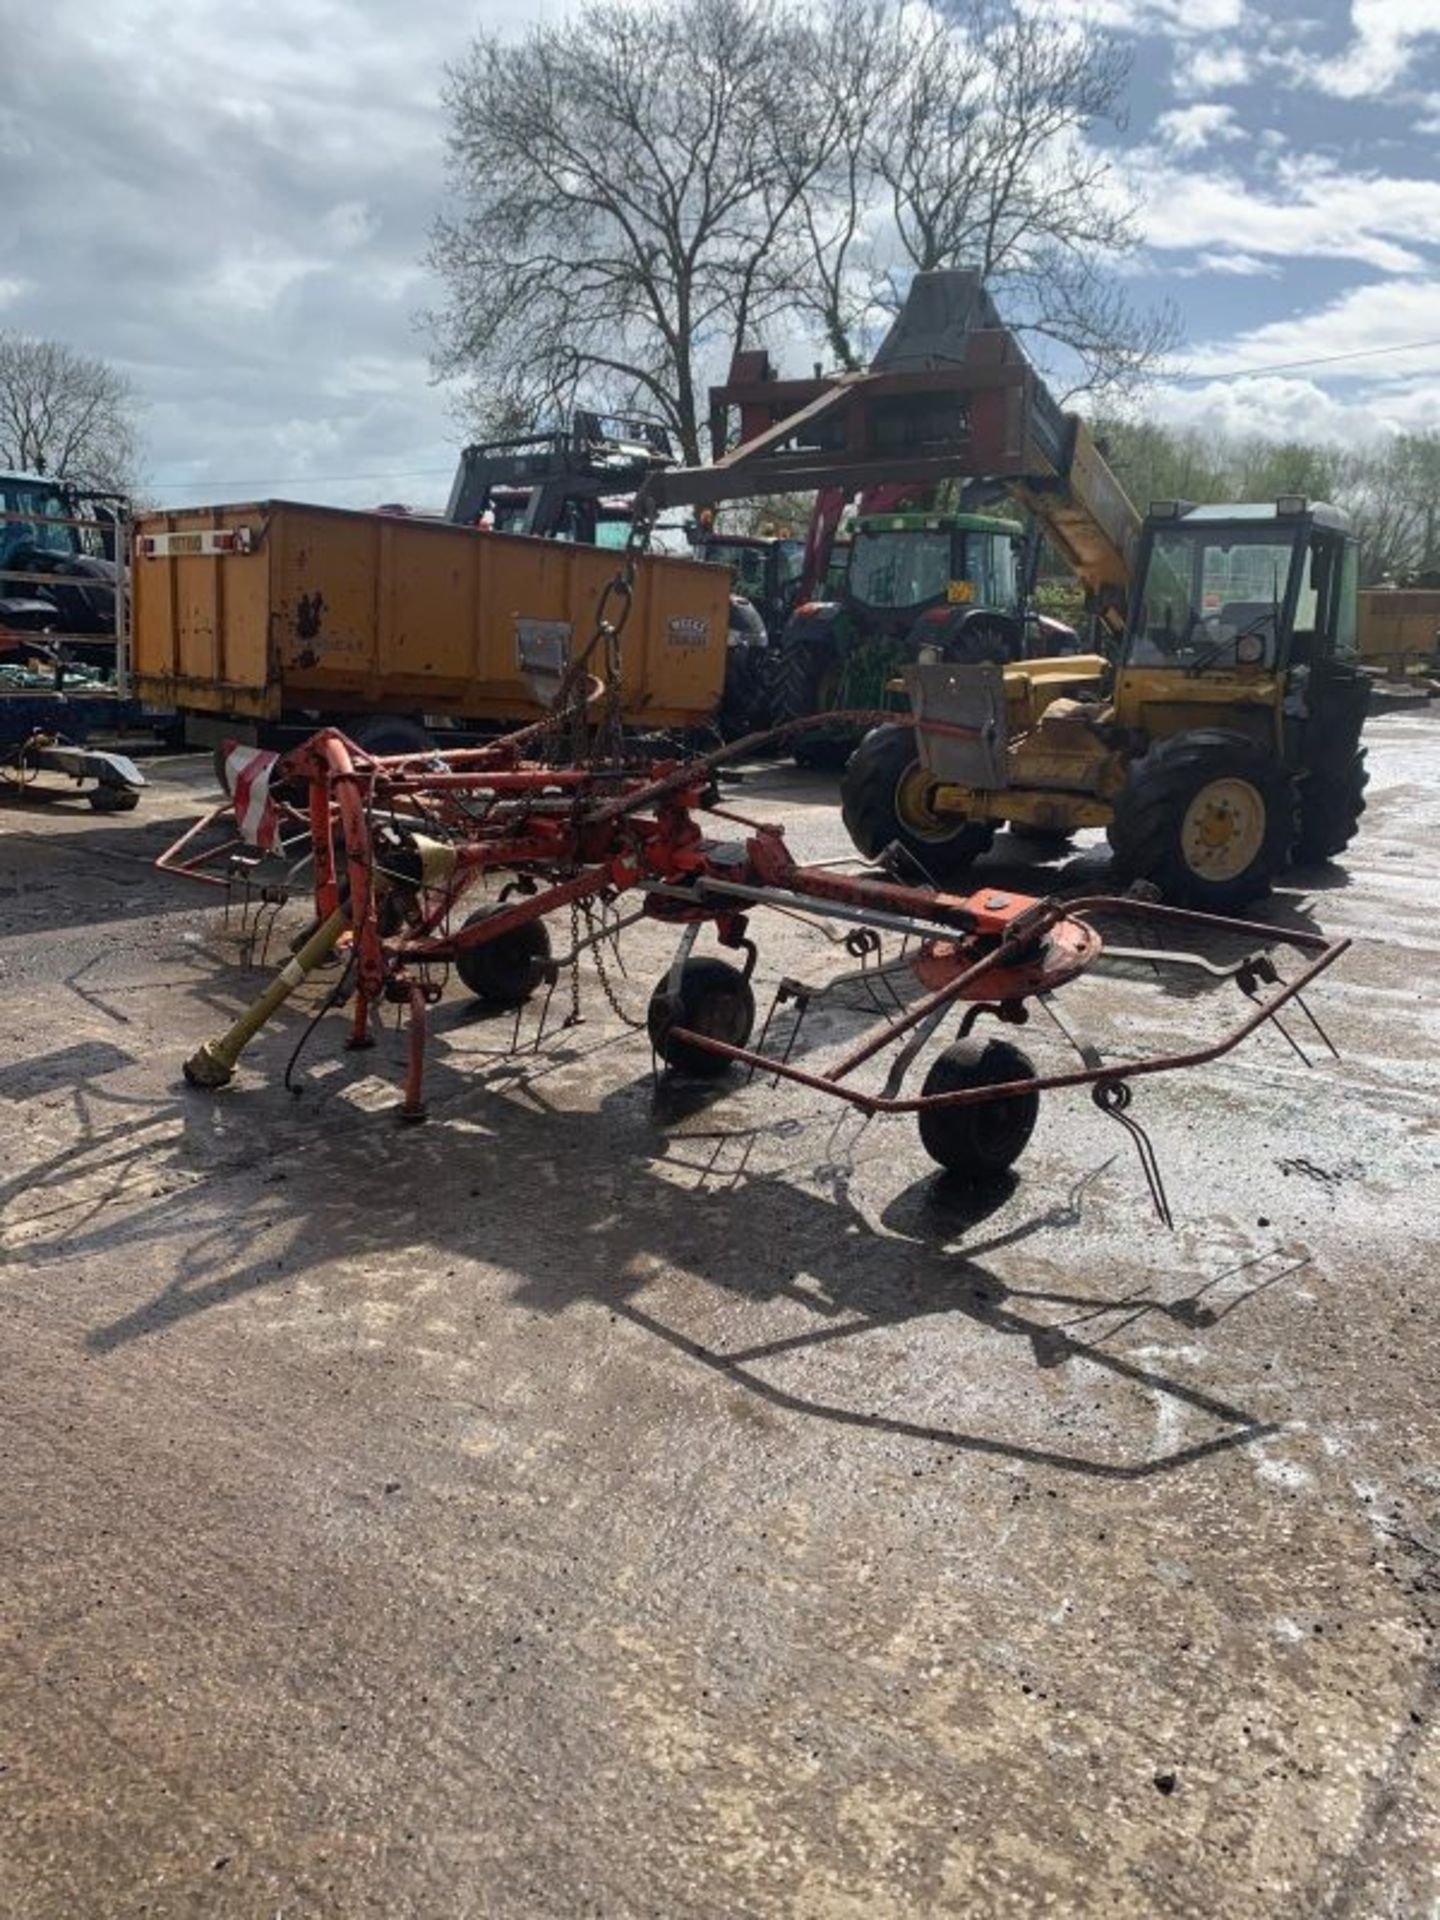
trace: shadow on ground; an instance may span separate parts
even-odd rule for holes
[[[243,1085],[224,1095],[121,1101],[94,1087],[76,1095],[79,1136],[59,1154],[0,1184],[0,1203],[24,1191],[31,1202],[17,1283],[94,1259],[143,1271],[152,1248],[174,1272],[160,1293],[90,1331],[84,1344],[99,1357],[140,1339],[177,1335],[192,1317],[323,1266],[336,1276],[396,1253],[440,1265],[447,1255],[486,1260],[513,1274],[512,1303],[553,1316],[592,1302],[629,1321],[679,1357],[789,1413],[962,1452],[990,1455],[1106,1479],[1137,1479],[1186,1467],[1274,1431],[1260,1415],[1113,1349],[1117,1335],[1149,1316],[1192,1337],[1296,1269],[1291,1259],[1221,1272],[1169,1299],[1157,1283],[1117,1295],[1049,1286],[1050,1261],[1038,1255],[1033,1284],[1003,1278],[986,1262],[1001,1251],[1079,1227],[1103,1162],[1048,1204],[1012,1177],[980,1192],[933,1175],[892,1199],[877,1229],[851,1195],[863,1129],[847,1113],[830,1131],[820,1164],[800,1173],[753,1168],[757,1145],[773,1149],[808,1125],[791,1114],[754,1125],[747,1110],[648,1075],[613,1088],[592,1113],[567,1110],[549,1091],[558,1076],[613,1079],[626,1065],[614,1042],[577,1030],[544,1056],[468,1055],[464,1072],[437,1046],[430,1076],[431,1124],[399,1131],[391,1113],[360,1111],[328,1090],[286,1107],[278,1088],[287,1040],[273,1035]],[[1114,1458],[1021,1441],[1004,1431],[942,1426],[867,1405],[863,1385],[830,1396],[777,1383],[763,1369],[787,1353],[819,1351],[887,1329],[949,1316],[990,1339],[1021,1345],[1041,1371],[1080,1361],[1140,1390]],[[760,1337],[717,1345],[703,1301],[720,1291],[760,1311]],[[1155,1451],[1154,1395],[1217,1429],[1190,1443]],[[217,1115],[230,1145],[216,1156]],[[815,1323],[794,1331],[797,1304]]]

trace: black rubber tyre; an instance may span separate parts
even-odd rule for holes
[[[1173,736],[1152,747],[1133,767],[1117,800],[1109,834],[1116,878],[1124,884],[1141,878],[1157,886],[1168,904],[1224,913],[1267,894],[1276,876],[1289,864],[1299,832],[1299,801],[1294,779],[1273,755],[1244,736],[1218,730],[1198,730]]]
[[[963,874],[992,843],[996,829],[992,823],[966,820],[963,816],[926,818],[923,809],[924,774],[919,764],[913,729],[901,726],[877,727],[866,734],[847,763],[841,784],[842,819],[853,843],[866,858],[875,858],[897,840],[937,882],[944,883]]]
[[[946,646],[944,656],[947,662],[959,665],[988,663],[1003,665],[1017,658],[1019,654],[1018,636],[1013,626],[999,619],[988,619],[982,616],[971,620],[962,627],[955,640]]]
[[[668,972],[657,985],[648,1004],[647,1027],[653,1048],[668,1067],[698,1078],[719,1078],[729,1070],[730,1062],[693,1044],[671,1038],[671,1030],[681,1026],[738,1047],[747,1044],[755,1019],[755,1000],[749,983],[739,969],[722,960],[707,957],[687,961],[682,968],[676,1000],[671,1001]]]
[[[1369,779],[1363,747],[1342,768],[1315,771],[1301,784],[1300,829],[1296,860],[1311,864],[1327,861],[1345,850],[1357,832],[1366,804],[1364,791]]]
[[[722,739],[729,742],[772,726],[771,699],[771,677],[767,662],[768,648],[762,641],[731,648],[727,651],[726,669],[717,722]]]
[[[1031,1092],[965,1106],[921,1110],[918,1117],[920,1137],[927,1154],[949,1173],[977,1180],[993,1177],[1009,1168],[1028,1144],[1038,1116],[1039,1093]],[[1035,1069],[1028,1056],[1006,1039],[992,1038],[982,1041],[971,1039],[955,1042],[936,1058],[921,1089],[926,1096],[1035,1078]]]
[[[340,726],[356,744],[377,757],[414,753],[427,753],[435,751],[435,743],[431,735],[417,720],[405,715],[380,714],[367,716],[352,723],[342,720]]]
[[[551,956],[551,942],[544,922],[535,919],[487,943],[463,949],[456,955],[455,970],[465,987],[485,1004],[499,1008],[516,1008],[528,1001],[545,979],[545,971]],[[494,902],[480,908],[463,923],[465,927],[475,926],[506,910],[504,903]]]
[[[89,806],[98,813],[109,814],[131,811],[138,807],[140,796],[139,791],[131,788],[107,785],[100,785],[90,790],[86,795]]]
[[[795,636],[783,642],[777,656],[774,680],[774,703],[776,724],[833,710],[841,669],[839,653],[833,639],[811,635]],[[827,737],[819,729],[796,735],[789,744],[791,754],[799,766],[837,771],[845,765],[853,746],[853,738]]]

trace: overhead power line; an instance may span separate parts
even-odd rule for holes
[[[1436,347],[1440,347],[1440,337],[1365,349],[1360,349],[1333,355],[1206,373],[1179,374],[1162,377],[1156,384],[1177,384],[1238,379],[1271,373],[1284,372]]]
[[[381,484],[403,479],[442,477],[453,474],[453,466],[372,473],[305,474],[288,476],[233,479],[213,478],[157,482],[157,489],[162,492],[247,488],[262,490],[291,485],[314,485]],[[1178,374],[1158,378],[1155,385],[1192,384],[1241,379],[1440,347],[1440,336],[1331,355],[1204,373]]]

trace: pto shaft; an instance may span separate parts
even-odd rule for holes
[[[330,953],[348,922],[347,908],[339,906],[327,917],[257,999],[220,1038],[203,1044],[183,1065],[184,1078],[193,1086],[213,1091],[229,1083],[241,1052],[289,996]]]

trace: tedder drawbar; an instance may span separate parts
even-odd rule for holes
[[[451,968],[482,1003],[517,1009],[588,948],[597,955],[641,919],[672,926],[679,935],[673,960],[651,995],[646,1025],[655,1055],[679,1073],[716,1078],[737,1066],[837,1098],[866,1114],[914,1114],[925,1149],[945,1169],[975,1178],[1008,1168],[1030,1140],[1042,1092],[1083,1088],[1133,1135],[1161,1218],[1170,1219],[1151,1145],[1128,1110],[1135,1080],[1208,1062],[1230,1051],[1293,1000],[1337,959],[1347,942],[1169,907],[1134,894],[1061,899],[984,886],[967,895],[795,861],[780,826],[745,819],[720,802],[716,780],[721,763],[754,750],[755,737],[697,759],[555,765],[532,757],[544,725],[477,747],[441,755],[371,756],[334,728],[323,730],[274,764],[271,784],[313,859],[314,921],[273,983],[232,1026],[184,1063],[191,1084],[212,1090],[230,1082],[243,1048],[295,989],[337,950],[344,969],[323,1005],[350,1005],[349,1047],[368,1046],[377,1012],[387,1002],[408,1010],[410,1042],[402,1116],[422,1120],[427,1018]],[[972,1034],[982,1016],[1011,1028],[1097,962],[1106,948],[1098,923],[1117,913],[1170,935],[1240,934],[1249,951],[1231,966],[1157,945],[1118,951],[1156,971],[1190,965],[1234,980],[1249,1001],[1244,1017],[1219,1039],[1143,1059],[1105,1057],[1056,1019],[1079,1058],[1067,1071],[1041,1073],[1010,1039]],[[892,983],[884,1017],[823,1071],[795,1064],[791,1045],[766,1051],[769,1018],[755,1045],[754,924],[769,910],[847,922],[851,956],[873,956],[881,934],[900,935],[900,957],[882,966]],[[918,1093],[905,1080],[929,1040],[958,1015],[956,1037],[933,1057]],[[569,950],[556,960],[547,927],[559,913],[573,930]],[[739,964],[694,949],[704,928]],[[1282,980],[1273,955],[1288,947],[1299,970]],[[786,980],[776,998],[810,996]],[[909,975],[909,999],[892,982]]]

